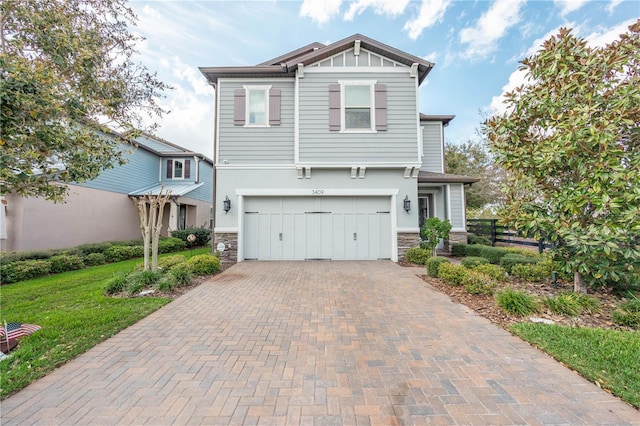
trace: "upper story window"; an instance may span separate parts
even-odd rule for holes
[[[386,85],[367,80],[358,80],[354,81],[341,81],[337,84],[329,84],[329,126],[331,131],[354,132],[374,132],[387,130],[387,108]]]
[[[168,159],[166,163],[166,178],[178,180],[183,179],[190,179],[190,159]]]
[[[234,90],[234,125],[249,127],[267,127],[276,125],[280,125],[280,103],[281,93],[280,89],[275,89],[268,85],[246,85],[241,89]]]

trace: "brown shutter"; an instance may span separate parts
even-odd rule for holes
[[[271,89],[269,93],[269,125],[281,125],[281,89]]]
[[[386,84],[375,84],[375,113],[376,131],[387,131],[387,99]]]
[[[167,179],[172,179],[173,175],[172,174],[173,161],[171,160],[167,160],[167,170],[166,175]]]
[[[236,89],[234,92],[234,125],[241,126],[245,124],[245,110],[246,106],[245,99],[245,89]]]
[[[329,131],[341,131],[340,102],[340,84],[329,84]]]
[[[184,177],[185,179],[189,179],[190,177],[190,160],[188,159],[187,158],[184,162]]]

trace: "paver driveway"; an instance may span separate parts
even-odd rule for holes
[[[3,424],[168,424],[470,424],[640,424],[640,413],[526,344],[434,290],[415,276],[416,270],[384,262],[246,262],[238,264],[1,403]]]

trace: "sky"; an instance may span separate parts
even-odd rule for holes
[[[171,112],[162,118],[156,134],[169,141],[212,158],[214,126],[214,91],[197,67],[256,65],[313,42],[329,44],[358,33],[434,63],[434,67],[419,89],[420,112],[427,114],[451,114],[457,116],[445,130],[445,143],[457,144],[478,139],[477,131],[484,118],[504,111],[502,96],[525,81],[523,72],[518,71],[519,61],[536,53],[544,41],[564,27],[573,28],[573,34],[586,39],[592,45],[602,46],[614,40],[640,17],[640,0],[497,0],[493,1],[415,0],[344,0],[180,1],[176,0],[148,1],[132,0],[129,4],[138,17],[137,25],[131,31],[145,38],[137,47],[140,53],[138,60],[174,88],[159,103]]]

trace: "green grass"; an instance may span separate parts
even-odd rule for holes
[[[21,338],[18,346],[7,359],[0,361],[0,400],[7,397],[125,328],[133,324],[169,302],[169,298],[113,298],[103,295],[106,284],[114,276],[132,271],[142,260],[134,259],[15,283],[0,287],[0,321],[30,323],[39,325],[43,328],[30,336]],[[186,257],[210,252],[209,247],[181,252]]]
[[[640,408],[640,376],[639,372],[640,360],[640,334],[636,332],[599,329],[579,328],[540,324],[520,323],[510,327],[511,331],[523,339],[533,344],[576,371],[588,379],[595,382],[635,407]]]

